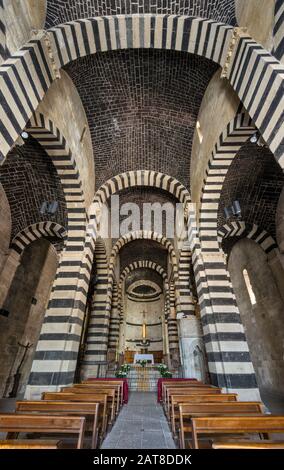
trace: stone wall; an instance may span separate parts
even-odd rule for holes
[[[6,29],[6,44],[8,55],[9,55],[15,52],[20,48],[31,38],[32,30],[42,29],[44,26],[46,15],[46,0],[4,0],[4,22]]]
[[[41,239],[31,244],[25,250],[11,286],[4,303],[4,308],[9,311],[9,317],[4,317],[0,316],[0,352],[1,356],[0,377],[0,396],[5,392],[6,397],[11,390],[13,381],[12,377],[16,370],[22,358],[23,353],[23,349],[19,347],[18,342],[22,344],[32,343],[32,346],[23,365],[19,391],[18,394],[22,395],[29,375],[35,350],[48,301],[51,287],[54,279],[58,263],[58,259],[55,251],[47,240]],[[32,298],[36,299],[36,303],[32,303]],[[5,271],[3,271],[1,276],[5,276]]]
[[[164,349],[163,340],[163,320],[162,318],[164,314],[164,297],[162,294],[159,300],[152,302],[144,302],[132,301],[125,296],[125,304],[124,311],[126,323],[125,328],[125,347],[129,347],[129,350],[134,350],[140,352],[142,346],[136,346],[133,340],[142,338],[143,312],[144,310],[146,312],[145,317],[145,322],[147,326],[146,333],[147,333],[147,337],[153,341],[148,348],[148,351],[161,351]]]
[[[155,170],[173,176],[188,188],[189,184],[190,159],[192,140],[199,108],[206,88],[217,67],[212,61],[183,52],[142,49],[133,49],[98,53],[77,60],[69,64],[65,69],[73,80],[78,90],[87,115],[91,133],[96,169],[96,188],[112,177],[122,172],[140,169]]]
[[[175,1],[169,0],[74,0],[47,0],[47,27],[68,21],[96,16],[123,14],[151,13],[176,14],[209,18],[219,21],[231,24],[235,24],[235,9],[234,0],[179,0]]]
[[[262,249],[254,242],[247,239],[242,239],[233,248],[229,259],[228,266],[247,339],[252,360],[255,370],[260,392],[284,393],[284,365],[283,354],[284,320],[283,316],[284,306],[273,272],[268,263],[266,255]],[[243,275],[243,269],[247,270],[256,299],[256,304],[252,306]]]
[[[12,220],[12,238],[29,225],[42,221],[51,220],[67,228],[67,211],[65,197],[60,179],[58,175],[55,167],[50,157],[36,140],[31,137],[24,141],[24,145],[20,146],[15,146],[9,153],[4,163],[0,168],[0,182],[3,186],[10,205]],[[49,202],[58,201],[58,210],[53,216],[39,213],[44,200]]]
[[[203,137],[202,142],[199,136],[196,129],[194,135],[192,147],[191,162],[191,174],[190,179],[192,200],[196,203],[198,209],[206,169],[213,149],[221,134],[229,123],[235,116],[239,106],[239,99],[226,80],[220,78],[220,70],[218,70],[211,80],[204,94],[197,120],[200,125],[200,131]]]
[[[94,162],[89,128],[84,109],[77,90],[69,76],[63,71],[61,71],[61,78],[53,83],[47,92],[43,100],[36,111],[42,113],[46,119],[50,119],[59,130],[66,141],[76,162],[80,175],[87,208],[92,201],[94,194],[94,183],[95,179],[94,172]]]
[[[8,253],[10,243],[11,233],[11,224],[12,226],[11,218],[11,214],[10,210],[9,203],[4,190],[0,183],[0,273],[5,262],[6,256]]]
[[[235,0],[236,8],[236,17],[239,26],[247,27],[248,33],[267,50],[270,51],[273,46],[273,37],[274,15],[275,0]]]

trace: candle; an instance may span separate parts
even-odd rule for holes
[[[146,339],[146,325],[147,324],[143,323],[142,331],[142,335],[143,339]]]

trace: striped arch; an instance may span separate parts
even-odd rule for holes
[[[249,225],[244,221],[238,220],[226,224],[219,228],[217,233],[219,245],[222,249],[222,241],[227,238],[232,237],[248,238],[256,242],[263,250],[267,254],[268,254],[275,249],[277,249],[277,244],[271,235],[265,230],[255,224]]]
[[[0,129],[1,143],[0,162],[4,159],[54,80],[60,76],[60,68],[78,58],[101,51],[135,48],[149,48],[177,50],[199,55],[211,60],[224,67],[224,73],[233,88],[281,166],[284,164],[283,131],[284,126],[283,103],[284,98],[281,92],[284,82],[283,65],[245,33],[240,34],[231,26],[205,19],[185,16],[169,15],[140,14],[97,17],[75,21],[57,26],[47,31],[41,31],[14,55],[4,62],[0,68],[0,98],[2,105],[0,112]],[[252,88],[253,81],[258,84]]]
[[[159,172],[148,170],[138,170],[134,171],[131,171],[117,175],[110,179],[99,188],[96,193],[93,201],[95,205],[97,204],[102,205],[114,194],[122,190],[132,187],[137,187],[142,186],[159,188],[168,192],[177,198],[182,203],[186,206],[191,200],[189,192],[178,180],[171,176]]]
[[[86,375],[88,375],[88,368],[96,365],[97,357],[97,344],[104,344],[106,347],[108,342],[108,337],[104,336],[102,323],[105,316],[107,291],[108,279],[108,258],[106,252],[105,244],[102,239],[98,239],[96,242],[94,255],[96,264],[96,283],[93,297],[86,341],[86,348],[83,363],[83,369]]]
[[[55,390],[62,385],[73,384],[76,367],[82,327],[85,313],[93,255],[93,248],[92,244],[86,245],[86,227],[87,221],[83,191],[75,160],[62,133],[55,126],[51,120],[45,118],[43,114],[35,113],[26,126],[26,131],[30,134],[40,143],[52,160],[59,175],[65,196],[68,220],[67,237],[64,250],[61,256],[37,347],[26,392],[26,397],[31,397],[44,387]]]
[[[275,0],[275,20],[273,33],[274,37],[274,54],[277,59],[281,62],[283,62],[284,58],[284,4],[282,0]]]
[[[162,278],[164,282],[165,288],[166,299],[165,300],[165,311],[169,312],[169,306],[170,308],[169,299],[169,286],[168,277],[166,272],[164,268],[156,263],[149,260],[140,260],[132,263],[127,266],[123,271],[120,276],[118,290],[118,308],[121,313],[121,305],[122,291],[123,283],[127,276],[133,271],[140,268],[144,268],[153,270],[157,272]]]
[[[45,222],[41,222],[31,225],[27,227],[16,235],[12,241],[11,245],[11,249],[16,252],[19,257],[20,257],[27,246],[36,240],[40,238],[45,238],[54,237],[65,240],[67,239],[67,234],[65,228],[58,224],[50,221]]]
[[[218,141],[215,145],[210,157],[205,174],[204,184],[201,197],[200,221],[200,238],[203,251],[212,251],[212,242],[217,241],[217,220],[220,197],[224,182],[228,171],[233,160],[237,153],[244,144],[255,131],[255,127],[249,117],[244,111],[235,117],[227,126],[223,133],[220,136]],[[216,246],[214,249],[218,251],[220,247]]]
[[[191,287],[191,281],[190,277],[191,269],[191,249],[188,241],[186,241],[180,252],[179,263],[179,283],[178,288],[180,293],[181,309],[181,313],[178,317],[179,319],[188,317],[195,314],[195,304],[192,296]]]
[[[5,30],[6,32],[5,24],[3,20],[4,16],[4,9],[3,0],[0,0],[0,63],[5,60],[6,56],[6,37]]]
[[[167,327],[168,331],[169,347],[170,350],[177,349],[179,346],[178,332],[177,325],[175,305],[176,301],[175,286],[173,282],[169,283],[167,273],[163,267],[152,261],[148,260],[139,260],[132,263],[126,267],[120,275],[118,291],[118,307],[120,322],[120,326],[123,322],[124,314],[122,300],[122,293],[123,283],[127,276],[133,271],[137,269],[142,268],[150,269],[158,273],[162,278],[164,282],[165,302],[165,314]],[[119,336],[119,330],[118,333]]]
[[[112,301],[111,310],[110,322],[108,340],[108,349],[113,350],[117,350],[118,342],[119,342],[120,328],[120,320],[118,300],[119,293],[118,292],[118,288],[116,280],[114,280],[113,289]]]
[[[93,352],[99,362],[104,363],[106,359],[107,347],[106,338],[108,338],[111,313],[113,286],[115,279],[115,271],[116,257],[122,247],[133,240],[144,239],[152,240],[161,244],[167,248],[173,268],[173,281],[175,286],[178,286],[178,275],[177,262],[174,248],[170,241],[161,235],[150,231],[135,231],[127,234],[119,239],[113,247],[108,264],[108,276],[107,289],[106,308],[104,314],[104,318],[101,319],[100,326],[100,336],[102,339],[97,341],[96,348],[94,348]],[[175,302],[177,313],[180,309],[179,292],[176,287],[175,292],[176,296]]]
[[[240,148],[255,131],[250,119],[245,113],[240,113],[228,125],[216,144],[208,166],[202,195],[199,225],[200,243],[196,243],[194,249],[193,264],[200,307],[204,338],[209,364],[209,370],[212,382],[232,391],[237,390],[245,397],[248,390],[257,398],[258,394],[255,376],[243,327],[229,275],[226,266],[224,254],[220,248],[217,231],[217,216],[221,191],[228,170],[235,156]],[[197,242],[198,236],[194,230],[192,235]]]
[[[188,206],[191,200],[190,193],[178,180],[171,176],[159,172],[148,170],[137,170],[127,172],[117,175],[110,179],[99,188],[96,193],[92,204],[89,210],[89,219],[88,234],[91,240],[96,240],[98,233],[98,226],[101,214],[100,209],[107,200],[113,195],[122,190],[134,187],[145,186],[158,188],[168,192],[177,198],[184,205],[185,213],[186,215]]]
[[[51,120],[46,118],[42,113],[35,113],[26,126],[26,131],[36,139],[50,157],[56,169],[61,182],[65,197],[68,214],[68,232],[75,228],[71,219],[75,219],[83,224],[87,223],[84,208],[84,196],[79,173],[75,159],[64,137],[59,129],[55,126]]]

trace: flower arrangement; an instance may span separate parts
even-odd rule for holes
[[[137,361],[141,366],[142,367],[144,368],[147,364],[147,360],[144,359],[142,360]]]
[[[172,374],[168,369],[168,367],[164,364],[159,364],[157,367],[157,371],[158,369],[161,375],[161,377],[166,378],[172,378]]]
[[[117,378],[126,378],[130,369],[130,365],[128,364],[122,364],[119,370],[117,370],[115,374]]]

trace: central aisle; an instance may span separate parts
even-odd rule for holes
[[[103,443],[101,449],[174,449],[175,445],[166,419],[161,406],[157,402],[157,397],[156,393],[148,392],[131,392],[129,396],[129,402],[122,409],[115,424]]]

